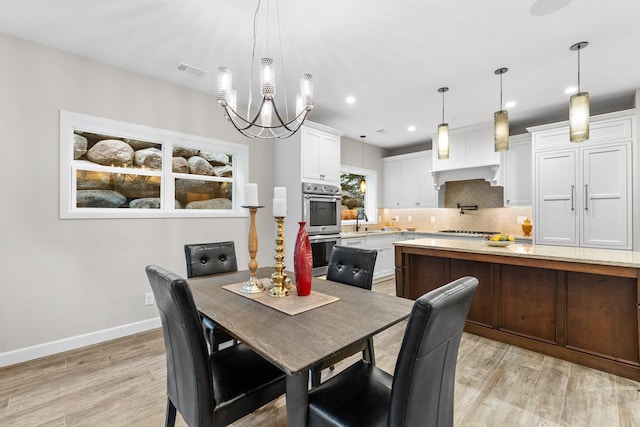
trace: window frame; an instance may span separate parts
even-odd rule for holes
[[[59,214],[61,219],[98,218],[183,218],[206,217],[248,217],[248,210],[241,207],[241,202],[244,198],[244,185],[247,180],[249,157],[249,146],[209,138],[82,114],[60,110],[60,201]],[[127,208],[80,208],[76,206],[76,170],[91,170],[116,173],[123,169],[95,164],[88,165],[82,161],[74,160],[74,131],[81,131],[146,141],[162,145],[162,170],[132,169],[129,174],[159,176],[161,180],[160,191],[161,209]],[[175,209],[175,178],[223,182],[230,182],[232,186],[232,209]],[[233,155],[232,178],[212,177],[204,175],[173,173],[171,164],[174,146]]]
[[[344,173],[360,175],[365,176],[367,186],[364,196],[365,214],[367,215],[368,221],[358,221],[359,224],[378,224],[378,210],[377,195],[378,191],[377,180],[377,171],[375,170],[343,164],[340,168],[340,176]],[[355,225],[357,221],[353,219],[347,220],[345,219],[340,221],[342,225]]]

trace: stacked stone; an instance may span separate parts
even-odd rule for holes
[[[77,178],[77,206],[93,208],[127,208],[160,209],[160,177],[133,174],[79,171]],[[162,156],[161,145],[148,142],[128,139],[95,139],[100,135],[88,134],[90,139],[82,135],[74,134],[74,160],[86,160],[100,165],[139,169],[162,170]],[[178,178],[175,183],[175,198],[174,205],[176,209],[231,209],[231,183]],[[232,177],[232,160],[228,155],[206,152],[195,149],[174,147],[172,162],[172,172],[177,173],[208,176]]]

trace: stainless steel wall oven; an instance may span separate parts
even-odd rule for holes
[[[306,229],[308,233],[312,251],[313,265],[313,275],[318,276],[326,274],[330,254],[333,246],[341,243],[341,204],[340,187],[326,184],[302,183],[303,201],[303,219],[306,223]]]

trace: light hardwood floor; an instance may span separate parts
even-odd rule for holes
[[[0,369],[0,426],[162,426],[164,422],[166,379],[162,333],[159,329],[17,365]],[[455,426],[630,426],[640,426],[640,383],[469,334],[464,334],[458,356],[455,397]],[[374,337],[377,366],[392,373],[406,324],[402,323]],[[233,426],[252,427],[277,427],[286,425],[285,401],[282,397],[237,422]],[[394,294],[394,281],[387,281],[374,285],[374,291]],[[336,366],[335,374],[354,360],[355,356]],[[186,426],[178,414],[176,425]],[[323,379],[329,378],[333,374],[326,370]]]

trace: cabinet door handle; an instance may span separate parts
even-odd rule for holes
[[[571,210],[573,211],[575,210],[574,203],[574,199],[575,185],[571,185]]]
[[[589,203],[588,196],[588,184],[584,184],[585,193],[584,210],[587,211],[588,211],[588,201]]]

